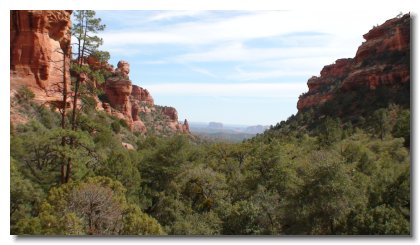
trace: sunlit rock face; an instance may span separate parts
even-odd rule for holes
[[[10,12],[10,42],[11,50],[10,77],[11,97],[16,96],[18,90],[23,86],[31,90],[35,95],[34,101],[46,105],[51,104],[56,107],[65,106],[71,107],[72,92],[70,88],[70,72],[71,50],[70,40],[71,16],[72,11],[60,11],[20,10]],[[143,133],[147,132],[147,128],[139,116],[140,112],[148,114],[156,111],[153,98],[147,89],[132,84],[129,77],[130,65],[127,61],[119,61],[116,69],[106,62],[100,62],[94,56],[89,56],[82,62],[94,70],[102,69],[112,74],[103,84],[99,85],[95,81],[91,81],[87,74],[79,74],[79,81],[83,84],[90,82],[96,88],[103,89],[108,101],[101,101],[95,96],[96,110],[102,110],[126,122],[132,131]],[[178,123],[177,111],[173,108],[174,112],[164,121],[164,125],[176,132],[189,132],[188,122]],[[16,112],[12,104],[11,109],[11,117],[15,123],[25,123],[28,119]],[[67,82],[68,103],[63,104],[63,82],[65,78]]]
[[[354,58],[350,59],[339,59],[334,64],[325,66],[322,70],[319,77],[315,76],[309,79],[307,83],[309,90],[308,92],[300,96],[297,106],[299,111],[322,104],[341,94],[353,91],[360,88],[366,88],[373,90],[383,86],[393,89],[410,82],[410,15],[407,14],[403,16],[391,19],[379,26],[375,27],[363,36],[366,41],[359,47]]]
[[[181,124],[178,120],[178,114],[177,110],[173,107],[164,107],[162,108],[162,112],[167,118],[167,123],[170,129],[171,128],[173,131],[178,132],[185,133],[189,133],[189,125],[187,120],[185,119],[183,124]]]
[[[70,45],[71,11],[52,11],[30,10],[12,10],[10,13],[10,43],[11,51],[10,76],[11,94],[22,86],[26,86],[34,92],[35,96],[35,100],[41,103],[48,102],[56,102],[61,100],[61,96],[60,91],[62,90],[63,72],[65,69],[67,81],[70,81],[69,67],[71,50]]]
[[[145,102],[146,104],[147,105],[151,107],[154,106],[154,100],[153,98],[147,89],[143,89],[143,88],[136,85],[133,85],[132,92],[131,96],[136,100],[140,102]]]
[[[140,112],[147,114],[150,114],[157,109],[154,106],[154,100],[148,90],[136,85],[133,85],[129,77],[130,67],[129,63],[125,61],[120,61],[112,77],[108,78],[103,87],[109,103],[103,103],[103,109],[108,113],[116,117],[125,121],[133,132],[147,133],[147,128],[145,124],[139,116]],[[163,107],[160,113],[167,118],[162,123],[174,132],[181,133],[189,133],[189,126],[187,121],[185,119],[184,124],[178,122],[178,114],[175,108],[171,107]]]

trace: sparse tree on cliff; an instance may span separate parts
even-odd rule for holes
[[[57,65],[55,65],[55,69],[59,71],[62,76],[62,81],[52,84],[52,93],[60,93],[63,99],[55,104],[60,114],[61,119],[60,126],[64,131],[67,127],[66,121],[67,117],[67,109],[68,105],[67,104],[69,97],[69,93],[68,89],[69,85],[68,76],[69,62],[70,46],[63,45],[65,46],[56,49],[55,52],[59,53],[63,58],[59,60],[55,60],[51,59],[50,61]],[[61,183],[65,183],[66,176],[68,173],[67,169],[66,171],[68,159],[67,159],[62,159],[61,168]],[[68,140],[66,136],[62,136],[61,141],[61,146],[64,147],[67,145],[67,140]]]
[[[103,42],[102,38],[95,35],[97,32],[105,30],[105,25],[101,23],[101,18],[95,18],[96,12],[91,10],[79,10],[74,12],[74,16],[75,20],[72,29],[72,36],[76,38],[76,43],[73,44],[75,48],[76,62],[76,73],[82,72],[83,68],[82,67],[84,59],[87,56],[94,53],[98,53],[97,49]],[[73,108],[71,122],[73,131],[76,129],[76,119],[77,103],[79,92],[80,80],[80,76],[77,76],[74,86]]]
[[[74,12],[74,23],[72,28],[71,35],[76,39],[76,43],[73,44],[76,52],[76,63],[72,65],[76,74],[76,79],[74,83],[73,90],[72,112],[71,117],[71,129],[76,132],[77,128],[77,120],[76,116],[78,109],[78,105],[77,103],[80,96],[80,91],[81,75],[84,71],[83,62],[86,56],[99,52],[97,49],[103,42],[101,38],[95,35],[97,33],[104,30],[105,25],[101,24],[101,18],[95,18],[95,11],[85,10],[79,10]],[[68,157],[66,166],[62,165],[66,169],[62,169],[62,182],[66,183],[70,180],[72,172],[72,159]],[[75,148],[77,144],[72,137],[69,142],[70,148]],[[62,115],[64,120],[65,114],[65,110]],[[61,144],[66,144],[64,139]],[[61,127],[66,127],[63,123]],[[67,97],[67,90],[65,93]]]

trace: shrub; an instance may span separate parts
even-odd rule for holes
[[[111,127],[114,132],[118,134],[121,130],[121,124],[118,122],[115,121],[111,123]]]
[[[21,86],[17,92],[16,98],[17,97],[19,103],[29,102],[30,101],[35,97],[35,95],[28,87],[24,86]]]

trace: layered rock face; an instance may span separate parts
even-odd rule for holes
[[[315,106],[320,105],[332,99],[339,94],[345,93],[362,88],[366,88],[374,90],[382,86],[392,87],[397,87],[410,82],[410,14],[406,15],[389,20],[383,24],[374,28],[364,35],[365,41],[358,49],[356,55],[353,59],[339,59],[334,64],[326,66],[322,69],[320,76],[310,78],[307,83],[309,90],[308,92],[300,96],[297,106],[299,111]]]
[[[69,69],[71,49],[70,44],[71,37],[69,30],[71,26],[71,21],[70,19],[71,11],[52,11],[30,10],[12,10],[10,13],[10,28],[11,64],[10,68],[11,84],[11,92],[18,90],[22,86],[26,86],[34,92],[36,101],[43,102],[50,102],[59,101],[61,97],[60,92],[62,88],[63,76],[63,70],[65,70],[67,81],[70,81]]]

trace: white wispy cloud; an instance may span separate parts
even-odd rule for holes
[[[248,64],[244,65],[239,65],[235,66],[234,71],[227,75],[227,78],[233,80],[245,81],[256,80],[261,80],[273,78],[291,77],[292,76],[308,78],[314,75],[319,75],[320,70],[322,69],[323,65],[333,63],[334,59],[331,59],[331,57],[317,57],[309,57],[293,58],[274,60],[262,61]]]
[[[170,20],[183,17],[192,17],[205,14],[207,12],[205,11],[162,11],[164,12],[159,12],[148,19],[148,21],[155,21]]]
[[[189,44],[193,45],[206,44],[210,44],[218,42],[235,41],[241,41],[258,38],[262,38],[280,35],[294,31],[304,31],[308,29],[304,24],[292,25],[275,25],[278,23],[286,23],[288,17],[291,13],[275,11],[259,11],[257,12],[249,13],[242,15],[216,19],[208,18],[201,20],[190,22],[176,23],[172,25],[167,25],[158,30],[152,31],[148,29],[136,28],[122,29],[122,30],[106,32],[102,35],[107,45],[147,44],[165,43],[168,44]],[[158,19],[172,16],[174,17],[181,13],[175,12],[173,13],[169,12],[153,17]]]
[[[175,96],[173,95],[186,96],[215,96],[213,97],[222,96],[229,97],[276,98],[297,98],[299,94],[307,90],[306,84],[298,83],[222,83],[224,84],[216,83],[160,83],[158,84],[149,84],[143,85],[154,95],[168,95]]]
[[[188,65],[186,66],[193,71],[198,73],[203,74],[210,77],[217,78],[217,76],[213,73],[206,69],[199,67]]]
[[[105,32],[102,36],[105,41],[104,50],[111,50],[113,55],[132,56],[142,55],[136,48],[146,53],[148,49],[155,51],[166,47],[154,57],[149,56],[152,60],[143,60],[144,64],[186,65],[191,71],[211,77],[223,77],[229,80],[242,81],[260,80],[276,78],[287,76],[306,76],[317,75],[324,65],[333,63],[337,58],[353,57],[357,48],[363,40],[362,35],[373,26],[390,17],[397,14],[389,10],[373,14],[362,9],[356,13],[350,13],[342,11],[279,11],[229,12],[224,16],[211,11],[164,11],[148,12],[145,18],[148,22],[159,23],[152,28],[147,24],[122,28]],[[221,71],[216,68],[211,71],[206,67],[206,62],[219,63],[222,68],[222,62],[232,62],[231,66]],[[272,38],[268,46],[259,45],[253,46],[261,40],[266,40]],[[178,20],[183,17],[194,17],[194,19],[184,19],[172,22],[164,20]],[[278,40],[279,44],[274,43]]]
[[[264,11],[248,12],[242,15],[222,18],[211,18],[211,15],[206,12],[196,11],[166,12],[150,17],[152,19],[157,19],[174,18],[179,16],[192,15],[196,16],[198,20],[185,22],[162,26],[162,28],[151,30],[141,25],[137,27],[130,26],[129,28],[105,32],[103,35],[106,45],[151,44],[161,43],[172,44],[189,44],[193,45],[206,44],[213,44],[218,42],[235,41],[241,42],[252,39],[272,37],[297,32],[304,32],[309,31],[313,32],[330,33],[347,36],[360,35],[360,30],[365,31],[369,29],[374,25],[378,23],[378,19],[386,19],[395,14],[382,12],[374,15],[370,12],[360,10],[354,19],[355,14],[351,14],[344,12],[338,12],[328,11],[324,12],[302,11]],[[205,15],[209,15],[210,17],[203,18]]]
[[[228,76],[229,79],[236,80],[246,81],[253,80],[261,80],[271,78],[276,78],[288,76],[301,76],[306,72],[301,70],[289,71],[282,70],[281,68],[277,69],[265,70],[245,70],[241,68],[237,67],[236,66],[235,71],[235,72]]]
[[[181,62],[209,62],[232,61],[238,61],[242,62],[249,61],[256,62],[265,60],[276,59],[307,58],[313,57],[328,56],[336,54],[340,49],[340,47],[331,46],[329,47],[298,47],[272,48],[257,48],[247,47],[240,43],[236,42],[236,43],[225,44],[215,47],[212,49],[200,52],[196,52],[186,53],[175,57],[175,60]]]

